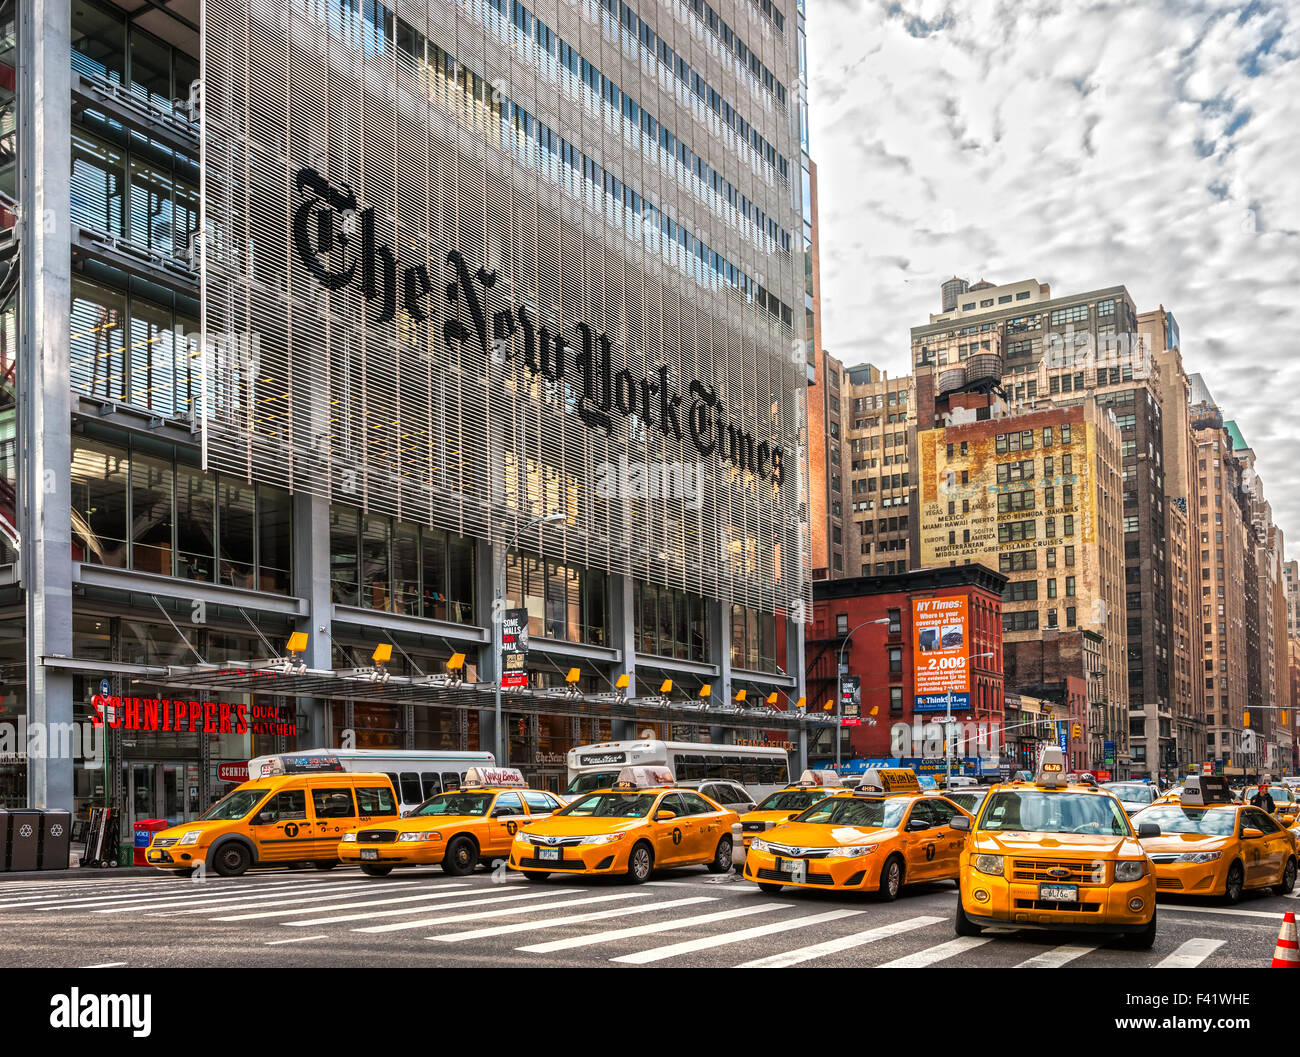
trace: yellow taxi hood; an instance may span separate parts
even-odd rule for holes
[[[592,835],[620,832],[637,828],[646,824],[647,818],[575,816],[576,817],[552,815],[548,818],[539,820],[527,828],[528,833],[561,836]]]
[[[447,826],[451,826],[474,822],[487,821],[488,815],[420,815],[403,817],[399,819],[385,818],[353,828],[358,830],[376,828],[391,829],[400,832],[421,832]]]
[[[232,826],[239,826],[243,824],[243,820],[228,820],[222,821],[212,820],[210,821],[197,821],[181,824],[158,832],[152,835],[153,838],[182,838],[187,832],[200,831],[205,837],[214,835]]]
[[[828,847],[871,843],[884,835],[893,835],[897,832],[895,828],[867,827],[805,823],[792,823],[777,827],[762,835],[762,839],[790,845],[813,847]]]
[[[1053,855],[1124,856],[1129,857],[1143,854],[1143,848],[1135,838],[1124,836],[1063,833],[1058,834],[1018,831],[994,832],[978,830],[973,851],[1043,857]]]
[[[1150,854],[1188,851],[1189,850],[1213,850],[1235,839],[1231,835],[1225,836],[1219,835],[1188,833],[1170,833],[1154,838],[1148,838],[1141,841],[1143,848]]]

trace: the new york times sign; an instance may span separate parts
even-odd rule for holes
[[[299,261],[324,289],[335,293],[354,288],[366,301],[372,323],[393,322],[399,309],[416,322],[441,322],[441,337],[449,352],[474,347],[487,357],[491,349],[500,349],[516,369],[557,382],[569,381],[579,394],[574,411],[588,428],[613,434],[616,416],[637,416],[669,440],[691,444],[697,452],[781,485],[783,448],[735,426],[715,389],[693,379],[683,392],[673,386],[665,364],[650,373],[635,373],[627,367],[614,368],[610,337],[580,320],[552,327],[542,322],[527,307],[500,296],[496,272],[472,267],[457,250],[449,250],[434,272],[425,261],[404,262],[377,238],[374,208],[363,206],[350,186],[333,184],[314,168],[304,167],[297,170],[294,183],[301,197],[293,216],[293,240]]]

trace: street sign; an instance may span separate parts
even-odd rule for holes
[[[844,716],[858,716],[860,709],[860,676],[846,676],[842,679],[841,690],[840,712]]]
[[[528,632],[529,615],[527,609],[513,609],[504,611],[502,633],[501,684],[503,688],[526,688],[528,679],[527,670]]]
[[[110,681],[106,678],[102,678],[99,687],[100,696],[107,697],[111,695],[111,686]]]

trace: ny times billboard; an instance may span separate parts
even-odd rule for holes
[[[398,4],[395,19],[380,7],[281,0],[208,0],[203,20],[203,437],[206,466],[471,536],[501,540],[543,513],[564,512],[567,524],[548,534],[547,555],[771,611],[789,609],[808,595],[801,334],[669,244],[658,229],[610,200],[608,188],[577,177],[538,145],[516,99],[631,188],[651,178],[634,136],[598,98],[528,53],[512,24],[484,5]],[[793,264],[773,254],[754,270],[793,300]],[[691,208],[685,189],[656,178],[664,210]],[[703,229],[716,246],[729,237],[722,218]]]

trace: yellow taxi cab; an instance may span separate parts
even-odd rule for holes
[[[740,815],[742,848],[733,849],[733,867],[737,873],[743,872],[744,860],[754,836],[786,821],[829,796],[846,795],[852,791],[849,787],[842,785],[840,777],[834,770],[805,770],[798,781],[769,795],[750,811]]]
[[[1300,814],[1300,805],[1297,801],[1293,789],[1283,784],[1276,784],[1268,783],[1267,788],[1268,792],[1274,803],[1273,815],[1278,822],[1284,826],[1289,827],[1295,822]],[[1258,786],[1245,788],[1242,794],[1242,802],[1249,804],[1258,791]]]
[[[653,767],[624,767],[612,788],[583,794],[545,820],[517,833],[510,851],[509,867],[538,882],[555,872],[567,874],[624,874],[635,884],[648,880],[654,869],[705,864],[711,872],[722,873],[731,869],[733,825],[739,824],[739,815],[694,790],[676,788],[669,768]]]
[[[337,847],[343,834],[360,824],[398,819],[398,800],[388,775],[345,772],[336,758],[322,757],[318,762],[323,772],[286,774],[251,780],[236,787],[195,821],[155,832],[145,854],[148,864],[187,876],[202,867],[225,877],[240,876],[252,865],[281,865],[309,861],[324,871],[338,865]]]
[[[828,796],[788,821],[752,839],[742,875],[770,894],[787,885],[831,890],[878,891],[885,900],[895,900],[904,884],[956,879],[962,836],[952,825],[955,818],[971,821],[968,813],[942,796],[922,791],[915,773],[905,769],[876,769],[867,771],[860,786],[844,795]]]
[[[1154,866],[1157,891],[1223,898],[1229,903],[1239,902],[1245,889],[1272,887],[1279,896],[1292,893],[1297,879],[1296,836],[1262,809],[1234,802],[1222,776],[1190,777],[1177,804],[1154,804],[1133,817],[1134,823],[1158,825],[1160,835],[1140,840]]]
[[[1126,945],[1149,950],[1156,933],[1156,884],[1154,869],[1138,837],[1160,835],[1157,827],[1141,824],[1135,829],[1117,797],[1102,788],[1066,783],[1064,757],[1059,747],[1044,748],[1033,781],[994,785],[974,821],[955,820],[955,828],[970,829],[960,856],[959,900],[954,921],[957,936],[974,936],[988,926],[1123,934]]]
[[[345,863],[356,863],[370,876],[386,876],[397,866],[438,865],[449,875],[462,876],[471,873],[479,863],[507,856],[517,831],[547,817],[563,805],[547,791],[529,789],[522,773],[514,768],[474,767],[467,770],[461,789],[434,795],[400,819],[386,820],[382,826],[360,828],[343,835],[337,847],[338,858]]]

